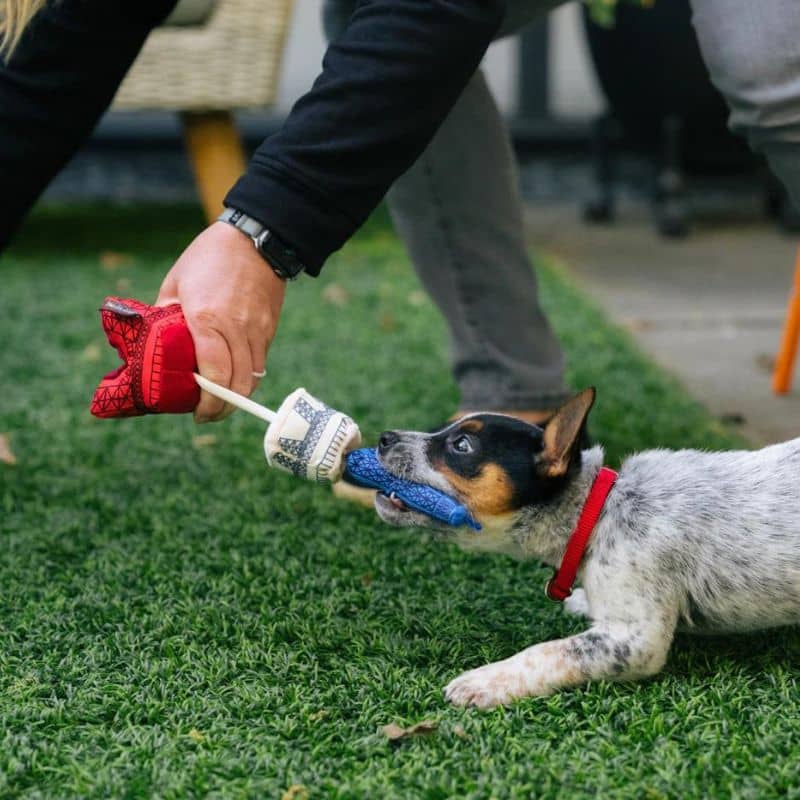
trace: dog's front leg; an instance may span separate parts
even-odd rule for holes
[[[577,685],[591,679],[629,680],[654,674],[662,669],[672,638],[672,630],[627,624],[598,624],[586,632],[560,640],[543,643],[530,647],[505,660],[466,672],[451,682],[445,689],[445,697],[454,704],[488,708],[525,697],[546,695],[560,689]]]

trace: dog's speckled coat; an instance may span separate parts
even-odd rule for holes
[[[646,451],[626,459],[594,531],[577,576],[582,585],[565,603],[566,610],[592,618],[591,628],[581,634],[532,646],[505,660],[463,673],[445,688],[446,697],[455,704],[489,707],[527,696],[542,695],[593,679],[631,680],[655,674],[663,667],[676,628],[706,633],[739,632],[800,622],[800,439],[750,452]],[[593,481],[604,461],[601,447],[574,453],[575,469],[565,472],[565,485],[547,502],[523,505],[504,514],[480,518],[485,531],[440,531],[440,536],[468,549],[497,551],[558,565]],[[471,506],[462,484],[458,492],[428,456],[431,438],[449,435],[446,430],[432,434],[404,432],[392,452],[384,454],[385,465],[412,480],[429,482]],[[378,499],[379,516],[392,524],[430,526],[430,521],[414,513],[399,511]]]

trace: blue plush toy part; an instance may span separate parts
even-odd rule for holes
[[[470,514],[467,508],[446,494],[432,487],[398,478],[387,471],[380,463],[375,449],[366,448],[350,452],[346,458],[346,477],[356,484],[364,487],[377,489],[388,496],[393,492],[408,507],[447,524],[455,527],[466,525],[476,530],[481,530],[481,526]]]

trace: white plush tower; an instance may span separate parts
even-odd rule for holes
[[[195,379],[203,390],[267,422],[269,426],[264,439],[264,452],[269,465],[316,482],[337,482],[341,477],[345,467],[344,456],[361,444],[360,429],[351,418],[332,408],[308,393],[305,389],[299,388],[286,397],[277,412],[196,374]]]
[[[315,482],[336,482],[344,470],[344,456],[350,450],[359,446],[361,439],[359,428],[351,418],[332,408],[311,395],[304,388],[298,388],[283,401],[267,431],[264,441],[264,450],[269,465]]]

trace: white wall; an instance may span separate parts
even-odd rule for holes
[[[587,57],[578,3],[572,2],[551,13],[549,66],[550,74],[550,105],[555,116],[584,118],[596,114],[603,105]],[[286,112],[300,95],[307,90],[319,70],[325,45],[320,22],[321,0],[296,0],[293,20],[286,51],[278,103],[280,110]],[[485,66],[490,84],[504,113],[513,113],[516,106],[518,71],[516,39],[509,39],[493,45],[486,57]]]

